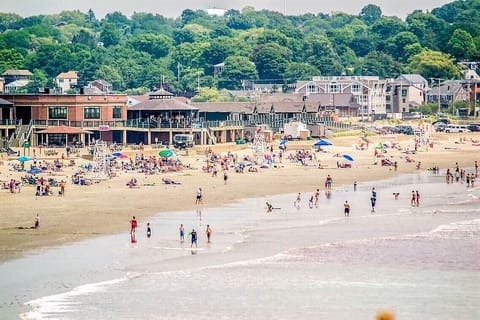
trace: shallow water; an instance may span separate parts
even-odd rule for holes
[[[205,209],[198,212],[178,212],[159,215],[151,221],[153,236],[147,240],[141,224],[136,244],[131,244],[129,234],[113,235],[52,249],[0,265],[0,274],[5,278],[0,285],[0,315],[14,316],[20,313],[27,319],[211,319],[295,319],[299,314],[320,319],[372,319],[378,310],[391,309],[402,319],[480,319],[480,252],[479,247],[480,225],[479,189],[468,189],[462,184],[445,184],[442,178],[424,172],[375,183],[378,198],[376,212],[370,212],[370,184],[360,185],[357,193],[347,186],[322,195],[319,208],[309,209],[307,202],[309,194],[304,194],[300,209],[293,207],[294,194],[244,200],[225,208]],[[200,235],[199,249],[191,251],[189,243],[179,244],[178,227],[181,222],[189,230],[196,228]],[[409,199],[411,190],[420,190],[422,203],[419,208],[411,208]],[[214,228],[212,244],[205,243],[204,229],[207,223]],[[281,208],[267,215],[263,206],[267,200]],[[349,219],[343,216],[343,203],[346,199],[351,203],[352,209]],[[401,192],[398,200],[393,199],[392,192]]]

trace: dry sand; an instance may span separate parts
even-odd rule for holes
[[[398,172],[389,167],[374,164],[374,146],[380,141],[398,142],[402,147],[414,148],[413,136],[399,135],[395,137],[370,137],[370,149],[362,151],[356,150],[351,145],[360,143],[359,137],[350,137],[329,139],[335,146],[324,148],[329,152],[316,154],[325,168],[320,170],[315,166],[305,166],[290,162],[284,156],[283,163],[277,163],[279,168],[261,169],[256,173],[239,173],[229,170],[228,184],[224,186],[222,172],[215,178],[201,170],[204,161],[203,148],[189,151],[190,155],[181,156],[182,162],[195,168],[175,173],[149,175],[122,173],[117,177],[88,186],[72,185],[70,177],[76,168],[67,167],[54,178],[68,180],[65,197],[56,196],[58,188],[53,188],[54,196],[35,197],[35,186],[24,185],[22,193],[12,194],[7,190],[0,190],[0,262],[32,251],[96,236],[120,232],[129,232],[129,222],[134,214],[141,224],[157,213],[163,212],[195,209],[195,191],[200,186],[204,193],[204,207],[217,207],[239,199],[297,192],[313,193],[315,189],[323,187],[327,173],[333,177],[334,186],[351,185],[355,179],[359,182],[386,179],[398,174],[416,171],[416,163],[408,163],[402,158],[406,155],[390,148],[386,156],[391,156],[399,162]],[[480,139],[475,133],[463,134],[443,134],[433,134],[434,148],[427,151],[423,150],[410,157],[422,162],[422,171],[437,164],[442,169],[453,168],[456,161],[462,167],[473,167],[475,159],[480,161],[480,147],[472,144],[471,139]],[[0,161],[0,181],[8,181],[12,178],[19,179],[24,173],[12,171],[11,165],[18,162],[13,158]],[[231,145],[212,146],[215,152],[225,154],[228,150],[237,153],[239,158],[252,152],[247,146]],[[350,169],[338,169],[335,162],[341,158],[333,157],[337,153],[347,153],[355,159]],[[312,150],[312,141],[304,142],[289,142],[287,154],[297,149]],[[180,181],[182,185],[164,185],[161,180],[164,176]],[[138,179],[140,187],[131,189],[125,185],[132,176]],[[33,226],[36,213],[41,217],[40,229],[18,229]],[[146,156],[157,154],[159,150],[147,149],[143,152]],[[80,158],[74,158],[77,165],[89,162]],[[123,151],[133,157],[138,151]],[[264,214],[265,209],[258,207],[258,214]],[[458,143],[461,137],[468,139],[465,143]],[[155,186],[143,186],[146,181],[147,185],[155,182]],[[55,157],[39,158],[53,160]]]

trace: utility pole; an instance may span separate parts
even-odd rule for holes
[[[437,81],[438,81],[438,88],[437,86],[438,92],[437,96],[438,102],[438,112],[440,115],[441,111],[441,99],[440,82],[445,79],[439,78],[430,78],[432,82]]]

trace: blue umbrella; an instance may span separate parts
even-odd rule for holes
[[[329,146],[333,145],[333,144],[326,140],[322,139],[318,141],[313,145],[316,146]]]
[[[112,152],[112,156],[118,157],[122,155],[122,153],[120,152],[114,152],[113,154]]]
[[[32,160],[31,159],[31,158],[26,156],[21,156],[17,158],[17,160],[23,162]]]
[[[30,174],[36,174],[44,172],[41,169],[37,168],[32,168],[26,172]]]
[[[354,161],[354,160],[351,156],[347,154],[343,154],[343,158],[349,161]]]
[[[283,139],[280,141],[280,145],[283,145],[287,143],[289,141],[287,139]]]

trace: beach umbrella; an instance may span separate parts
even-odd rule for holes
[[[128,156],[124,154],[121,154],[116,157],[122,159],[128,158]]]
[[[44,172],[41,169],[37,168],[31,168],[31,169],[27,171],[27,173],[32,174],[38,174]]]
[[[280,145],[283,145],[287,143],[289,141],[286,139],[282,139],[281,138]]]
[[[21,156],[17,158],[17,160],[23,162],[32,160],[31,159],[31,158],[26,156]]]
[[[347,160],[350,161],[354,161],[354,160],[351,156],[347,154],[343,154],[343,156],[342,157]]]
[[[174,155],[175,155],[173,151],[169,149],[162,149],[164,150],[160,150],[159,155],[161,157],[170,157]]]
[[[383,143],[379,142],[376,148],[379,149],[383,149],[384,145],[383,147]]]
[[[313,145],[316,146],[329,146],[333,145],[332,143],[326,140],[322,139],[318,141]]]
[[[123,155],[121,152],[116,152],[112,153],[112,156],[119,157]]]

